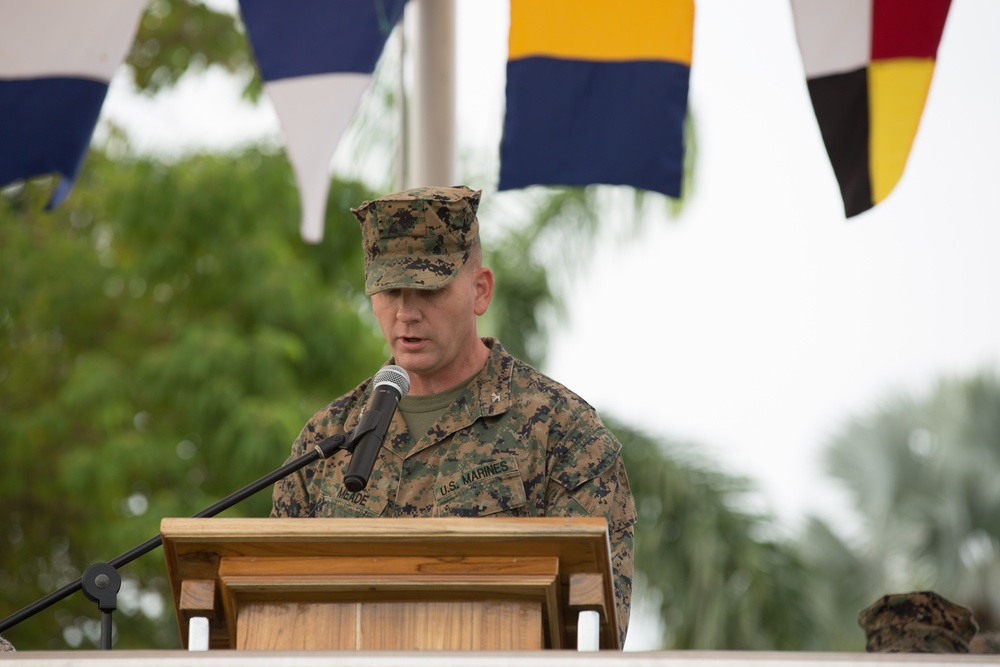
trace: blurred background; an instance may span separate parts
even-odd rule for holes
[[[497,273],[498,292],[481,330],[592,402],[619,436],[640,515],[636,531],[637,598],[626,649],[865,650],[856,613],[885,593],[932,589],[973,610],[981,629],[998,629],[1000,606],[1000,379],[1000,312],[995,306],[1000,279],[1000,216],[991,198],[1000,174],[998,2],[953,0],[920,129],[902,179],[885,202],[847,222],[809,100],[787,1],[698,0],[691,82],[688,190],[681,202],[623,187],[496,189],[503,115],[508,3],[504,0],[457,1],[459,182],[485,190],[481,215],[488,262]],[[130,55],[113,82],[87,161],[67,202],[45,212],[54,179],[37,178],[0,189],[0,617],[9,614],[157,533],[161,516],[188,516],[281,465],[306,418],[374,371],[387,355],[364,295],[359,231],[348,207],[396,188],[401,95],[412,82],[397,34],[391,37],[370,89],[334,157],[324,240],[312,246],[299,238],[299,200],[274,112],[264,95],[234,2],[151,1]],[[158,550],[125,568],[115,639],[117,648],[178,647],[179,641],[162,555]],[[20,650],[95,647],[100,635],[98,611],[79,594],[4,633]],[[266,492],[227,512],[231,516],[265,516],[271,503]]]

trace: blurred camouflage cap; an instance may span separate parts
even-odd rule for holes
[[[977,634],[978,626],[970,609],[955,603],[932,591],[906,593],[885,595],[858,614],[858,621],[866,635],[866,651],[872,653],[969,653],[969,641]]]
[[[365,256],[366,293],[370,295],[384,290],[398,288],[435,289],[445,286],[453,278],[469,256],[470,251],[479,241],[479,227],[476,215],[481,194],[464,186],[449,187],[424,187],[391,194],[364,203],[359,207],[351,210],[361,226]]]

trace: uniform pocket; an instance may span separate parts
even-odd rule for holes
[[[477,464],[457,474],[439,478],[435,491],[436,515],[444,516],[480,517],[504,513],[514,516],[522,515],[521,509],[526,505],[526,497],[522,478],[514,460],[510,458],[502,458]]]

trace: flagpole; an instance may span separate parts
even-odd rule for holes
[[[413,56],[413,88],[406,108],[410,114],[409,131],[404,139],[409,144],[404,152],[407,162],[405,184],[406,188],[434,185],[455,186],[456,156],[455,124],[456,120],[455,73],[456,33],[455,0],[409,0],[407,11],[407,20],[413,19],[413,28],[407,50]]]

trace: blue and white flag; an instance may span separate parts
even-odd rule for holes
[[[325,207],[330,181],[329,166],[335,150],[368,87],[387,38],[403,12],[406,0],[240,0],[242,14],[268,97],[272,101],[282,127],[288,156],[294,171],[302,204],[301,234],[304,240],[315,243],[322,239]]]
[[[0,10],[0,186],[18,180],[57,172],[61,177],[48,203],[50,208],[59,204],[68,196],[85,156],[113,74],[122,62],[133,41],[147,0],[3,0]]]

